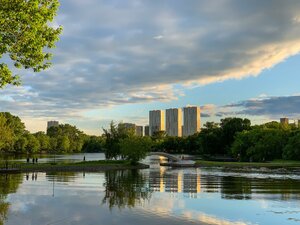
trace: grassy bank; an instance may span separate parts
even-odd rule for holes
[[[35,164],[29,163],[14,163],[13,165],[9,165],[9,168],[16,168],[18,172],[48,172],[53,171],[66,172],[64,171],[80,172],[84,171],[89,172],[93,172],[109,170],[135,169],[141,169],[148,168],[148,166],[143,164],[132,165],[129,161],[117,160],[101,160],[97,161],[89,161],[69,163],[65,163],[61,162],[57,163],[39,163]]]
[[[299,167],[300,169],[300,161],[294,161],[280,160],[276,160],[268,162],[225,162],[213,161],[197,160],[196,162],[196,166],[201,167],[235,167],[239,168],[240,167],[259,168],[263,167],[270,168],[290,168]]]

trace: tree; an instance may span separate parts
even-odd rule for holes
[[[146,157],[148,152],[150,152],[151,146],[152,146],[152,142],[150,138],[149,137],[145,137],[133,136],[134,137],[129,137],[121,140],[120,143],[121,154],[126,158],[124,159],[131,161],[132,164],[135,164],[140,160]]]
[[[81,131],[76,128],[76,126],[74,126],[67,124],[63,124],[56,127],[51,127],[47,130],[47,134],[50,138],[54,138],[58,139],[63,136],[69,137],[68,138],[69,144],[68,151],[71,152],[80,152],[84,143],[85,138],[86,140],[86,135]]]
[[[105,146],[104,144],[105,150],[105,155],[106,159],[116,159],[119,157],[123,158],[122,153],[121,155],[120,142],[121,140],[129,137],[133,137],[135,135],[132,129],[126,129],[125,125],[121,123],[120,122],[117,126],[113,121],[111,121],[109,129],[103,129],[104,133],[105,141]]]
[[[101,152],[105,149],[103,149],[104,143],[104,139],[102,137],[92,136],[88,138],[85,142],[82,148],[82,151],[87,152]]]
[[[22,137],[18,138],[14,145],[14,150],[19,153],[25,153],[26,151],[26,149],[28,142],[27,138],[24,136],[20,136]]]
[[[290,137],[286,146],[284,147],[283,152],[283,157],[284,159],[295,160],[300,160],[300,132],[297,132],[297,133]]]
[[[222,132],[222,138],[223,138],[222,142],[224,151],[223,153],[225,154],[229,152],[230,151],[230,147],[232,144],[233,143],[235,134],[244,130],[250,130],[251,126],[251,123],[249,119],[236,118],[232,118],[228,117],[230,118],[221,119],[220,128],[221,126]]]
[[[58,0],[0,0],[0,58],[5,55],[8,55],[16,68],[23,68],[27,69],[32,68],[34,72],[38,72],[47,68],[50,66],[50,60],[52,56],[49,52],[45,50],[55,47],[55,43],[58,39],[59,35],[62,31],[62,27],[56,28],[51,26],[50,22],[52,22],[56,14],[59,4]],[[0,63],[0,88],[1,88],[8,84],[18,85],[20,81],[18,76],[13,74],[7,63]]]
[[[38,152],[38,151],[40,148],[40,144],[38,140],[35,136],[31,134],[27,134],[26,137],[28,142],[26,146],[26,151],[30,153],[34,153]]]
[[[33,135],[36,137],[40,144],[40,150],[43,151],[48,151],[50,148],[50,137],[48,136],[43,132],[38,132]]]
[[[198,135],[199,142],[199,153],[206,155],[208,154],[209,155],[224,154],[224,146],[222,142],[223,133],[221,128],[215,125],[211,126],[210,127],[210,123],[209,126],[205,126]]]
[[[13,131],[7,124],[7,119],[3,116],[5,115],[0,114],[0,151],[5,150],[11,146],[13,142]]]
[[[64,135],[59,137],[58,136],[57,143],[57,149],[61,152],[69,152],[70,148],[70,141],[68,137],[69,136]]]
[[[231,148],[231,151],[234,156],[238,158],[239,157],[241,161],[264,161],[269,160],[278,159],[282,157],[282,150],[286,144],[287,140],[287,133],[281,129],[256,128],[258,129],[253,129],[248,131],[246,130],[237,134]]]

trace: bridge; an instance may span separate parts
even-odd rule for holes
[[[163,156],[169,159],[172,162],[164,163],[159,164],[162,166],[182,167],[190,167],[195,165],[195,161],[191,160],[184,160],[178,157],[168,153],[162,152],[151,152],[147,154],[149,155],[148,156],[156,155],[159,156]]]
[[[167,158],[172,161],[177,162],[182,160],[178,157],[168,153],[162,152],[151,152],[147,154],[150,156],[154,155],[159,156],[163,156]]]

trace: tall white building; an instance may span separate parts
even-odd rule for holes
[[[171,109],[167,109],[166,112],[166,131],[169,136],[174,136],[181,137],[182,135],[182,112],[181,108],[175,108]]]
[[[55,127],[59,126],[59,122],[57,121],[48,121],[47,124],[47,129],[49,129],[51,127]]]
[[[153,110],[149,112],[149,132],[150,136],[152,136],[154,132],[159,131],[164,131],[165,129],[165,112],[162,110]]]
[[[195,134],[195,133],[200,131],[200,107],[194,106],[190,107],[185,107],[184,110],[184,122],[182,132],[183,132],[183,136],[189,136]]]

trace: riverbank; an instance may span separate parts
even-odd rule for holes
[[[17,163],[10,165],[8,165],[8,169],[0,169],[0,173],[4,173],[33,172],[95,172],[111,170],[115,170],[138,169],[145,169],[150,167],[144,164],[139,163],[133,166],[129,161],[117,160],[119,161],[113,160],[100,160],[98,161],[90,161],[71,163],[38,163],[34,164],[28,163]]]
[[[300,169],[300,161],[277,160],[276,160],[268,162],[227,162],[213,161],[197,160],[195,164],[196,167],[221,167],[240,168],[296,168]]]

